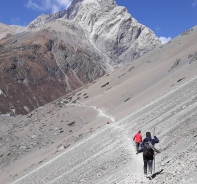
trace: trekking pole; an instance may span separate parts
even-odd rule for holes
[[[155,153],[154,153],[153,166],[153,175],[155,172]],[[153,135],[154,137],[155,135],[155,128],[154,126]]]
[[[153,168],[153,174],[155,174],[155,155],[154,153],[153,165],[154,163]]]

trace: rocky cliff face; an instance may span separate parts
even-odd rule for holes
[[[151,30],[137,22],[127,11],[124,7],[117,6],[114,0],[84,0],[82,1],[73,1],[73,3],[67,11],[66,17],[72,20],[79,24],[83,28],[87,34],[87,36],[91,41],[94,46],[106,57],[108,64],[113,66],[131,62],[133,60],[141,56],[145,53],[161,45],[159,40]]]
[[[107,65],[105,65],[109,67],[109,70],[118,65],[118,66],[123,64],[128,63],[141,56],[151,50],[161,45],[160,41],[150,29],[139,23],[130,15],[124,7],[117,6],[114,0],[73,0],[71,6],[65,11],[61,15],[63,16],[51,15],[46,16],[41,20],[39,22],[39,18],[30,24],[28,28],[36,27],[47,24],[50,21],[52,21],[62,17],[74,22],[84,30],[86,36],[90,41],[95,48],[105,57]]]
[[[2,103],[0,105],[0,113],[26,114],[36,108],[54,100],[61,96],[70,92],[100,77],[109,72],[114,70],[114,68],[128,63],[139,57],[150,50],[161,45],[160,41],[151,30],[140,24],[130,15],[124,7],[120,7],[112,0],[74,0],[68,9],[54,14],[46,15],[41,15],[35,20],[30,23],[27,30],[23,29],[21,33],[13,32],[0,40],[0,52],[1,76],[0,99]]]

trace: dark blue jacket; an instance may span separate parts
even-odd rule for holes
[[[146,137],[143,141],[141,145],[143,147],[145,142],[151,141],[151,142],[153,145],[153,147],[155,143],[159,143],[159,140],[155,135],[153,140],[151,136],[148,137]]]

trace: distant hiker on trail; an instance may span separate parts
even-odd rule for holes
[[[147,176],[147,165],[148,167],[148,171],[149,171],[148,175],[151,176],[152,174],[152,168],[154,157],[154,150],[157,151],[154,147],[155,142],[156,143],[159,143],[159,139],[154,135],[154,139],[151,138],[151,134],[150,132],[146,132],[146,137],[143,141],[141,147],[142,145],[143,153],[144,169],[144,175]]]
[[[142,141],[141,131],[139,129],[138,134],[137,132],[133,138],[133,141],[135,141],[136,149],[136,154],[140,153],[139,152],[139,146]]]

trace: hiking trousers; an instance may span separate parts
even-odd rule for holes
[[[135,141],[136,148],[136,152],[139,153],[139,147],[140,143],[136,142]]]
[[[147,174],[147,167],[148,169],[148,173],[151,174],[152,174],[152,168],[153,162],[153,158],[148,158],[144,156],[143,155],[144,167],[144,174]]]

